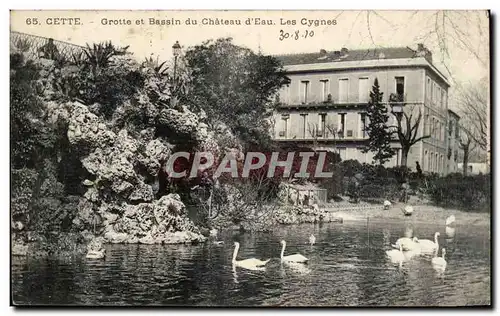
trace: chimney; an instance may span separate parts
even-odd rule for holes
[[[428,62],[432,64],[432,52],[423,45],[425,44],[419,43],[417,45],[417,56],[424,57],[426,58]]]
[[[348,53],[348,49],[344,47],[344,48],[341,49],[341,55],[347,55]]]

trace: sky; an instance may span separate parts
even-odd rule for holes
[[[129,50],[140,60],[148,56],[160,56],[160,60],[170,59],[172,55],[172,45],[178,40],[183,48],[198,44],[208,39],[214,39],[222,37],[232,37],[235,43],[266,54],[284,54],[338,50],[344,47],[351,49],[381,47],[406,46],[416,49],[417,43],[422,43],[432,51],[434,64],[448,77],[453,87],[450,91],[450,99],[452,104],[454,89],[463,83],[474,82],[489,76],[489,24],[487,11],[323,11],[11,11],[11,30],[36,35],[48,37],[80,45],[110,40],[120,46],[130,46]],[[207,21],[216,19],[239,20],[243,25],[201,25],[203,18]],[[80,25],[50,25],[56,17],[79,18]],[[161,20],[179,19],[182,25],[149,25],[150,18]],[[314,25],[315,20],[323,20],[330,21],[330,25]],[[274,25],[255,25],[256,18]],[[113,21],[121,25],[104,25],[104,19]],[[198,21],[198,25],[186,25],[187,19]],[[144,25],[136,25],[136,21],[143,19]],[[252,19],[253,25],[246,25],[247,19]],[[287,33],[291,34],[287,39],[279,40]],[[297,30],[300,36],[297,40],[293,37]],[[38,20],[39,24],[30,23],[34,18]],[[295,21],[295,25],[286,24],[287,21]],[[307,25],[302,25],[302,19],[305,19]]]

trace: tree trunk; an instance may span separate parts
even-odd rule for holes
[[[401,164],[402,167],[406,167],[407,165],[407,161],[409,150],[410,149],[406,148],[403,147],[402,149]]]
[[[469,151],[469,146],[467,145],[468,146],[464,146],[463,151],[464,156],[463,157],[463,175],[466,176],[467,176],[467,170]]]

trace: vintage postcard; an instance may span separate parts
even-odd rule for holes
[[[12,10],[10,15],[11,299],[12,306],[90,306],[347,307],[432,307],[491,306],[491,288],[490,55],[490,11],[74,11]]]

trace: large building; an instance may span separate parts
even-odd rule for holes
[[[319,149],[337,151],[343,160],[355,159],[361,162],[372,163],[373,154],[361,152],[368,137],[364,129],[367,120],[365,110],[375,78],[377,78],[383,95],[383,102],[388,102],[391,94],[397,96],[402,103],[405,113],[412,113],[413,123],[421,112],[417,137],[424,135],[432,136],[412,146],[408,155],[407,166],[415,170],[417,160],[424,172],[434,172],[444,174],[456,170],[454,132],[450,136],[449,125],[458,126],[458,116],[448,110],[448,90],[450,86],[446,77],[432,64],[432,53],[420,43],[415,49],[407,47],[381,48],[362,50],[350,50],[343,48],[338,51],[321,50],[320,52],[277,56],[283,63],[288,76],[292,81],[279,92],[278,108],[274,116],[273,137],[280,142],[300,142]],[[401,147],[395,138],[393,145],[397,154],[385,166],[393,166],[401,164]],[[391,114],[389,125],[396,125],[396,116]]]

